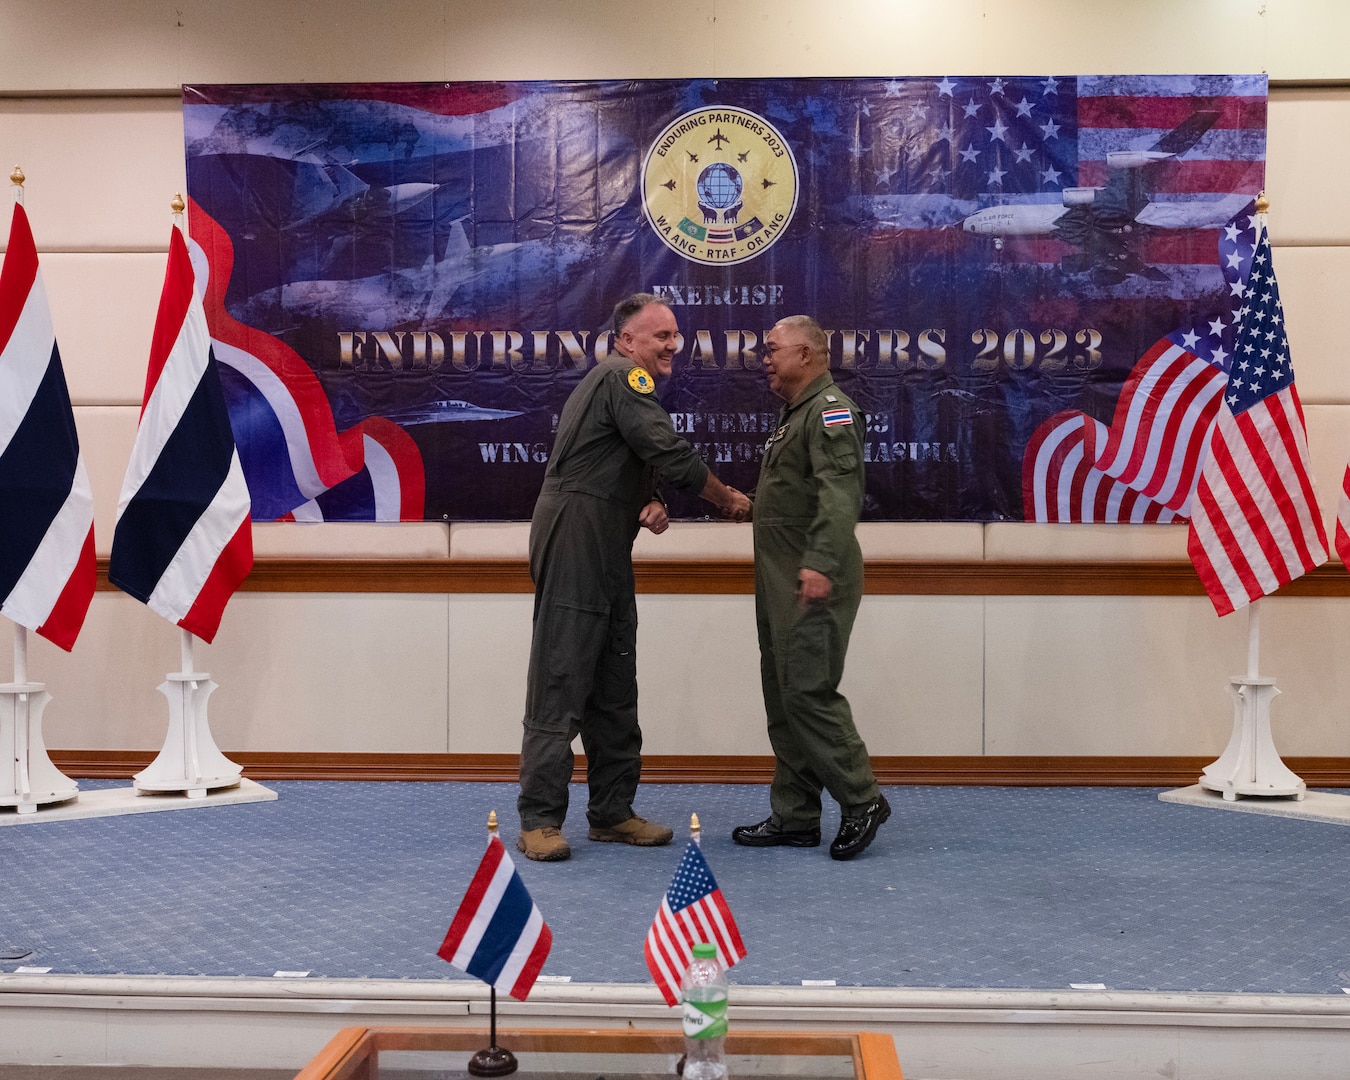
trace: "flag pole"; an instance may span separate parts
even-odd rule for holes
[[[697,813],[691,813],[690,828],[690,834],[691,842],[701,847],[701,825]]]
[[[11,174],[10,179],[14,189],[13,195],[15,203],[20,206],[24,205],[24,183],[26,178],[20,166],[16,164]]]
[[[516,1073],[518,1066],[517,1058],[509,1051],[497,1045],[496,1017],[497,1006],[496,987],[490,982],[490,1044],[488,1048],[481,1049],[472,1056],[467,1065],[467,1071],[470,1075],[485,1077],[499,1077]],[[499,823],[494,809],[489,814],[487,823],[489,842],[496,837]]]
[[[1233,729],[1228,745],[1220,757],[1205,768],[1199,780],[1199,787],[1220,793],[1225,801],[1234,802],[1240,796],[1293,796],[1296,801],[1303,801],[1306,793],[1306,783],[1285,765],[1275,747],[1270,727],[1270,704],[1279,693],[1274,676],[1260,676],[1260,596],[1248,603],[1248,643],[1246,676],[1232,676],[1228,682],[1235,706]],[[1256,198],[1254,247],[1258,248],[1267,229],[1268,198],[1263,190]]]

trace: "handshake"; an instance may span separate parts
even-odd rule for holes
[[[739,522],[750,520],[752,516],[753,502],[747,495],[733,487],[727,486],[725,489],[728,499],[720,505],[721,512],[724,519]]]

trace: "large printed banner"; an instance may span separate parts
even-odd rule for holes
[[[1049,509],[1069,459],[1094,458],[1129,423],[1127,385],[1169,335],[1188,335],[1188,358],[1222,377],[1233,289],[1219,246],[1264,184],[1265,76],[1078,76],[221,86],[184,87],[190,234],[256,518],[528,519],[567,394],[610,346],[609,311],[627,293],[653,291],[672,305],[684,337],[673,375],[658,391],[677,425],[725,481],[751,489],[779,407],[762,377],[758,347],[781,316],[810,313],[829,331],[834,377],[867,414],[867,520],[1167,520],[1186,513],[1190,480],[1172,478],[1165,496],[1130,481],[1123,466],[1079,484],[1074,511]],[[673,501],[675,513],[702,514],[693,498]]]

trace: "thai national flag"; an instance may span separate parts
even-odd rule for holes
[[[23,207],[16,204],[0,282],[0,613],[70,651],[81,628],[96,587],[92,496],[74,425],[73,415],[31,230]]]
[[[487,850],[437,954],[447,962],[522,1001],[526,999],[551,949],[552,934],[527,891],[501,841],[494,833],[490,838]]]
[[[196,292],[192,264],[181,231],[172,231],[166,277],[155,326],[139,428],[119,501],[109,572],[110,581],[177,625],[210,643],[230,596],[251,570],[253,560],[249,495],[234,442],[200,296]]]

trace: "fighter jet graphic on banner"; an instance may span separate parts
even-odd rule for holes
[[[1010,202],[982,209],[961,221],[964,232],[993,238],[994,250],[1002,252],[1007,236],[1051,236],[1079,250],[1062,256],[1059,267],[1066,273],[1090,273],[1099,284],[1117,284],[1133,274],[1154,281],[1168,281],[1168,274],[1146,262],[1140,251],[1142,239],[1150,229],[1219,228],[1233,215],[1234,197],[1184,201],[1155,202],[1152,179],[1161,164],[1173,161],[1195,146],[1221,116],[1217,111],[1197,111],[1147,148],[1113,150],[1104,155],[1109,177],[1103,186],[1065,187],[1056,202]]]

